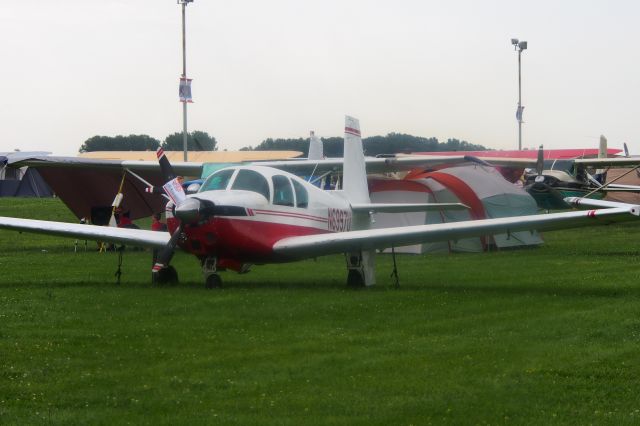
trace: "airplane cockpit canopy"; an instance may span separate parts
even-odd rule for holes
[[[218,171],[210,175],[203,183],[198,192],[232,190],[242,190],[255,192],[264,196],[266,200],[276,205],[306,208],[309,203],[309,196],[305,187],[295,179],[278,173],[261,173],[260,171],[248,168],[226,168]]]

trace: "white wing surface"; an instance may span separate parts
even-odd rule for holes
[[[367,203],[352,203],[351,205],[353,212],[370,212],[393,213],[420,212],[447,210],[466,210],[470,208],[466,205],[461,203]]]
[[[4,229],[76,238],[121,244],[158,248],[164,247],[170,239],[170,234],[165,232],[91,225],[58,222],[4,217],[0,217],[0,229]]]
[[[422,167],[426,168],[446,164],[455,164],[467,161],[463,156],[414,156],[410,157],[366,158],[365,159],[367,173],[387,173],[401,171],[407,171],[416,168]],[[345,162],[342,158],[330,158],[322,160],[296,160],[255,162],[254,165],[258,165],[272,167],[290,172],[296,174],[319,174],[331,171],[341,171]]]
[[[50,156],[44,156],[42,157],[34,157],[23,159],[15,163],[16,167],[28,166],[38,168],[56,168],[61,170],[78,168],[81,169],[89,169],[98,171],[113,170],[121,172],[127,169],[135,172],[156,171],[161,170],[157,161],[117,160],[111,160],[95,159],[76,157]],[[203,166],[203,162],[178,162],[172,163],[175,173],[185,176],[200,176]]]
[[[579,211],[493,219],[424,225],[357,231],[285,238],[275,243],[273,248],[275,253],[287,258],[298,259],[323,255],[364,250],[377,249],[431,242],[454,240],[463,238],[528,230],[545,231],[592,225],[601,225],[638,219],[640,207],[632,205],[599,210]]]
[[[586,166],[601,167],[629,167],[636,166],[640,165],[640,157],[614,157],[612,158],[598,158],[582,159],[578,159],[572,160],[577,164],[581,164]]]

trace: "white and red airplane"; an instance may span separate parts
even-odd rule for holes
[[[330,254],[346,253],[349,285],[371,285],[375,283],[374,264],[375,250],[425,242],[443,241],[481,235],[529,230],[549,230],[633,220],[637,220],[640,214],[640,206],[618,203],[587,204],[592,200],[571,200],[574,204],[591,205],[604,209],[470,221],[378,229],[369,229],[375,212],[399,212],[467,208],[461,204],[375,204],[370,202],[358,120],[346,116],[343,179],[343,189],[339,191],[324,191],[288,172],[266,166],[236,166],[220,169],[205,180],[196,194],[184,195],[168,161],[159,151],[160,167],[168,183],[163,187],[171,199],[166,208],[169,232],[162,232],[0,217],[0,228],[151,247],[161,249],[153,269],[154,282],[177,279],[175,271],[169,264],[176,246],[200,258],[207,288],[221,285],[218,271],[225,268],[243,272],[252,264],[288,262]]]

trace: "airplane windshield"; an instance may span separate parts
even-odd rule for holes
[[[241,169],[233,182],[232,189],[237,190],[244,190],[256,192],[263,195],[268,201],[270,198],[270,192],[268,183],[265,177],[261,174],[253,170],[247,169]]]
[[[574,162],[570,160],[544,160],[544,169],[551,170],[557,170],[564,171],[570,174],[573,174]]]
[[[225,169],[217,172],[208,177],[203,184],[199,192],[221,190],[225,190],[227,187],[230,179],[234,172],[234,169]]]

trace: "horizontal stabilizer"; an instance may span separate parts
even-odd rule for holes
[[[352,204],[351,207],[354,212],[369,212],[392,213],[423,212],[429,211],[452,210],[462,210],[469,209],[469,207],[461,203],[359,203],[357,204]]]

